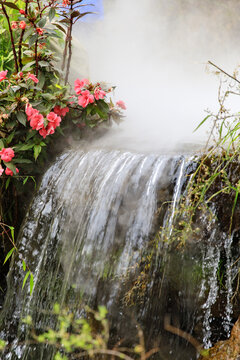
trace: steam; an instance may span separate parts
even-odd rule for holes
[[[162,151],[180,145],[184,148],[200,147],[206,139],[208,127],[204,127],[195,133],[192,132],[206,115],[205,108],[214,109],[217,105],[218,78],[206,72],[206,63],[210,59],[231,72],[237,64],[237,50],[233,52],[237,18],[236,1],[232,0],[226,9],[226,1],[208,0],[204,1],[184,0],[167,1],[159,0],[104,0],[104,16],[93,22],[79,23],[75,30],[75,36],[80,46],[76,46],[74,55],[75,59],[74,76],[89,76],[92,81],[104,80],[118,87],[115,93],[115,100],[120,99],[126,101],[127,109],[125,121],[118,129],[113,129],[103,142],[101,138],[101,146],[146,151]]]

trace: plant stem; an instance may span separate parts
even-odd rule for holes
[[[236,81],[240,84],[240,81],[231,75],[226,72],[216,65],[210,61],[208,61],[208,63],[218,69],[218,70],[226,75]]]
[[[35,53],[36,67],[35,69],[36,77],[38,77],[39,66],[38,63],[38,37],[35,42]]]
[[[38,8],[38,9],[40,13],[40,18],[41,16],[41,9],[40,2],[41,1],[37,0]]]
[[[13,34],[10,22],[10,20],[4,5],[2,3],[2,9],[4,14],[6,18],[8,23],[9,31],[11,39],[11,43],[14,57],[15,67],[16,72],[18,72],[18,62],[17,57],[16,50],[14,42]]]
[[[24,33],[25,33],[25,29],[22,29],[22,31],[20,37],[19,43],[18,58],[20,70],[21,70],[23,66],[22,61],[22,44]],[[25,10],[25,14],[29,13],[28,12],[28,6],[29,0],[26,0]]]
[[[69,32],[69,28],[68,28],[65,40],[65,45],[63,55],[62,69],[62,71],[64,71],[66,62],[67,54],[68,44]]]
[[[73,19],[72,13],[73,7],[73,0],[71,0],[70,11],[71,11],[71,15],[69,20],[70,22],[68,34],[68,58],[66,72],[65,81],[65,85],[67,84],[70,70],[71,59],[72,55],[72,37]]]
[[[68,59],[66,71],[65,81],[65,85],[67,84],[70,70],[71,59],[72,55],[72,35],[71,37],[72,31],[72,25],[73,25],[71,21],[69,31],[70,34],[68,42]]]

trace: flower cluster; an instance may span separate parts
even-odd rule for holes
[[[95,87],[91,84],[90,84],[88,79],[82,79],[84,80],[76,79],[74,84],[75,86],[74,88],[76,93],[78,96],[78,103],[81,107],[85,108],[96,100],[104,99],[106,95],[106,92],[102,90],[99,84],[98,83]]]
[[[39,131],[39,134],[45,138],[49,135],[54,133],[56,128],[60,125],[61,121],[61,117],[54,111],[50,112],[47,116],[45,121],[43,115],[36,109],[34,109],[31,105],[27,104],[26,106],[26,110],[25,110],[27,117],[28,121],[30,121],[30,125],[33,130],[35,130]],[[65,116],[68,111],[64,108],[57,107],[57,112],[61,114],[63,116]]]
[[[14,152],[15,151],[11,148],[4,148],[0,151],[0,155],[2,162],[3,160],[5,164],[6,163],[11,162],[11,161],[15,155]],[[8,175],[13,176],[13,171],[9,168],[6,165],[5,174]],[[4,173],[4,169],[0,164],[0,176]],[[16,173],[19,173],[19,171],[17,167],[16,169]]]
[[[23,72],[19,72],[17,75],[18,80],[19,79],[23,79],[21,78],[25,77],[25,80],[31,79],[33,82],[38,83],[39,81],[35,75],[29,72],[28,72],[25,76]],[[7,80],[7,76],[8,70],[4,70],[6,71],[0,71],[0,82],[4,80]]]
[[[12,21],[11,23],[11,27],[14,31],[15,30],[19,28],[23,30],[26,28],[26,22],[22,20],[23,21],[16,22],[18,21]]]
[[[35,74],[23,70],[8,77],[8,71],[0,71],[0,82],[6,80],[6,87],[13,87],[27,90],[22,92],[16,90],[16,113],[11,112],[11,107],[5,106],[5,113],[0,113],[0,127],[3,128],[7,126],[9,119],[15,123],[15,127],[21,135],[21,140],[19,145],[16,136],[9,142],[3,138],[1,141],[0,162],[4,161],[3,168],[0,163],[0,174],[12,175],[18,171],[14,164],[23,158],[23,149],[21,149],[23,139],[25,139],[26,151],[33,148],[33,155],[36,160],[41,151],[41,147],[46,145],[42,138],[52,135],[60,125],[63,119],[71,109],[71,115],[68,120],[72,119],[74,124],[81,130],[86,126],[94,127],[109,119],[121,118],[121,112],[117,107],[121,109],[126,109],[124,102],[119,100],[115,109],[112,101],[106,96],[112,89],[103,89],[99,83],[93,84],[87,79],[76,79],[75,84],[75,92],[78,96],[69,94],[66,87],[59,85],[52,87],[56,92],[53,96],[49,91],[47,94],[52,101],[52,105],[49,100],[45,101],[44,96],[41,100],[41,94],[37,94],[32,85],[32,82],[36,84],[40,81]],[[11,161],[15,155],[14,154],[13,148],[17,151],[21,150],[19,159],[14,159],[13,164]],[[26,130],[29,134],[29,127],[35,131],[31,137],[26,136]],[[33,101],[38,104],[37,98],[40,102],[41,106],[33,105]],[[8,98],[8,91],[5,91],[5,97]],[[67,121],[66,128],[69,126]],[[30,155],[26,154],[27,158]]]
[[[20,30],[25,30],[27,25],[25,21],[23,20],[19,21],[12,21],[11,24],[11,29],[13,30],[22,29]],[[39,27],[35,27],[36,32],[40,35],[43,35],[44,31],[45,30]],[[28,17],[28,16],[25,11],[26,10],[20,9],[19,12],[22,15],[26,17]],[[30,18],[30,26],[32,22]]]

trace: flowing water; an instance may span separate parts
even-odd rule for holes
[[[35,328],[41,330],[54,325],[54,319],[47,314],[55,302],[68,307],[81,316],[84,302],[93,307],[104,305],[108,308],[111,327],[112,341],[124,340],[128,346],[136,342],[136,322],[143,328],[148,350],[155,345],[161,347],[157,359],[196,359],[196,351],[189,342],[164,330],[164,320],[167,315],[173,325],[191,334],[207,348],[215,341],[228,336],[234,316],[231,298],[233,294],[232,281],[238,270],[236,260],[239,253],[231,250],[236,237],[227,238],[216,221],[210,222],[202,216],[199,220],[200,236],[190,239],[183,251],[160,240],[153,258],[145,292],[126,297],[134,281],[139,275],[144,256],[153,246],[151,242],[160,226],[165,227],[170,237],[174,226],[174,214],[191,172],[196,163],[191,157],[133,153],[125,151],[91,150],[72,149],[60,156],[44,175],[39,189],[31,205],[19,235],[18,246],[34,276],[34,289],[31,296],[26,286],[22,291],[23,272],[20,258],[12,262],[8,278],[8,288],[1,314],[1,338],[8,339],[10,345],[2,358],[8,360],[52,360],[55,352],[47,346],[26,345],[29,328],[20,321],[28,315],[32,316]],[[216,332],[216,325],[223,321],[222,327]]]

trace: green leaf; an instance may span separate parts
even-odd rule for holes
[[[4,143],[2,139],[0,139],[0,149],[1,151],[3,147],[4,149]]]
[[[15,135],[15,131],[12,131],[10,135],[6,138],[6,143],[9,144],[11,143]]]
[[[25,276],[23,281],[22,288],[23,289],[28,278],[30,274],[30,271],[28,271]]]
[[[48,14],[50,22],[52,21],[55,16],[56,13],[54,8],[51,8]]]
[[[77,18],[75,21],[75,22],[81,18],[89,14],[98,14],[95,12],[84,12],[86,13],[81,13]]]
[[[8,178],[5,185],[5,189],[7,190],[11,179],[9,176]]]
[[[59,24],[57,23],[53,23],[53,25],[54,25],[60,30],[66,34],[66,30]]]
[[[93,109],[94,105],[90,104],[91,105],[88,105],[86,109],[87,115],[89,115]]]
[[[72,19],[80,15],[80,12],[76,10],[75,10],[71,13],[71,17]]]
[[[26,126],[27,118],[25,113],[20,111],[19,110],[16,114],[16,116],[18,120],[22,125]]]
[[[36,60],[32,61],[26,64],[22,69],[22,71],[26,71],[30,69],[32,66],[33,65],[37,62],[35,61]]]
[[[31,130],[33,129],[29,130],[28,135],[27,133],[26,141],[27,141],[35,135],[36,135],[37,131],[35,130]]]
[[[107,112],[109,111],[109,105],[103,100],[98,100],[97,103],[98,106],[102,111]]]
[[[34,31],[32,27],[30,27],[24,34],[23,40],[25,41],[33,32]]]
[[[29,39],[28,44],[29,42],[29,47],[33,47],[32,46],[36,41],[38,37],[38,34],[36,34],[32,35]]]
[[[14,237],[14,227],[10,226],[9,227],[10,229],[13,242],[14,242],[15,238]]]
[[[104,109],[103,111],[98,107],[95,108],[97,114],[102,118],[105,119],[109,116],[108,115],[105,111],[104,113]]]
[[[36,190],[37,184],[34,177],[32,176],[30,176],[30,177],[34,183],[34,186]]]
[[[19,85],[22,89],[23,88],[27,89],[28,87],[26,84],[22,83]]]
[[[29,159],[19,158],[15,158],[17,159],[13,159],[12,162],[15,164],[29,164],[33,162]]]
[[[204,118],[200,123],[194,130],[193,132],[196,132],[203,124],[208,118],[212,116],[210,113],[209,115]]]
[[[41,151],[41,147],[42,149],[41,145],[34,145],[34,155],[35,161],[36,161]]]
[[[32,294],[34,285],[34,278],[32,273],[31,272],[30,283],[30,296]]]
[[[25,185],[28,180],[29,177],[27,176],[23,181],[23,185]]]
[[[22,266],[24,271],[26,271],[26,264],[24,260],[22,260]]]
[[[40,21],[39,21],[37,25],[38,27],[43,28],[45,25],[47,21],[47,17],[42,17]]]
[[[8,7],[19,11],[20,9],[19,8],[15,3],[11,2],[1,2],[3,5]]]
[[[50,101],[51,100],[55,99],[55,96],[49,93],[44,93],[46,94],[42,94],[42,97],[45,99]]]
[[[4,162],[5,166],[11,170],[11,172],[12,170],[15,176],[16,174],[16,166],[11,162]]]
[[[62,19],[58,22],[69,24],[70,23],[70,19]]]
[[[45,61],[39,61],[39,63],[38,64],[42,67],[51,66],[51,64],[49,62]]]
[[[33,148],[34,144],[35,143],[30,143],[32,144],[25,144],[18,146],[16,146],[17,151],[25,151],[30,149]]]
[[[11,87],[11,88],[14,92],[14,93],[18,91],[21,87],[18,85],[14,86]]]
[[[43,72],[41,71],[39,71],[38,79],[39,79],[38,87],[42,89],[44,85],[45,81],[45,76]]]
[[[15,247],[13,247],[8,253],[6,256],[3,264],[5,264],[9,258],[10,258],[12,254],[15,249]]]

